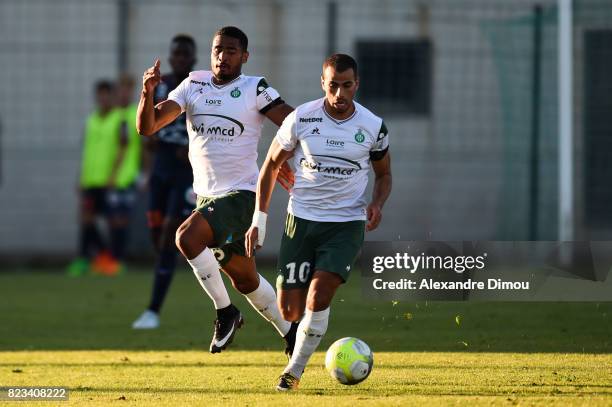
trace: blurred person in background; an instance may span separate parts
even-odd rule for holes
[[[159,314],[174,275],[178,252],[175,242],[175,234],[178,227],[190,214],[196,203],[196,198],[192,187],[193,179],[192,170],[188,156],[189,137],[187,131],[185,114],[183,113],[171,123],[157,132],[154,137],[147,138],[147,145],[154,155],[152,170],[148,180],[149,194],[147,218],[153,244],[157,257],[154,272],[152,292],[148,307],[132,325],[132,329],[154,329],[160,326]],[[180,33],[171,40],[168,61],[173,72],[162,75],[160,84],[155,88],[154,99],[155,104],[161,103],[168,98],[168,94],[178,86],[191,72],[196,62],[196,44],[193,38]]]
[[[128,76],[121,76],[118,88],[111,81],[101,80],[95,84],[96,109],[86,119],[81,168],[79,180],[80,214],[79,251],[78,256],[68,267],[67,271],[70,276],[80,276],[90,271],[107,275],[115,275],[121,271],[125,248],[129,215],[135,199],[134,185],[139,174],[140,158],[140,140],[134,125],[136,106],[131,104],[134,82]],[[105,239],[98,226],[98,221],[101,217],[107,222],[110,239]]]
[[[113,148],[108,157],[113,164],[107,184],[107,199],[111,246],[110,255],[105,251],[100,263],[94,264],[96,270],[104,274],[113,275],[121,272],[125,267],[124,262],[127,245],[130,218],[136,199],[136,185],[140,174],[141,162],[141,139],[136,129],[135,125],[137,106],[134,102],[134,79],[125,73],[118,78],[117,89],[117,105],[114,110],[118,117],[118,128],[113,139]]]
[[[90,271],[92,258],[96,258],[98,264],[108,250],[108,244],[99,230],[97,222],[98,218],[107,216],[106,189],[112,166],[107,157],[112,144],[113,135],[116,131],[118,115],[114,112],[115,88],[114,84],[108,80],[99,80],[95,86],[95,97],[96,109],[86,119],[84,134],[80,175],[78,185],[80,204],[79,223],[80,221],[78,256],[68,267],[67,271],[70,276],[79,276]]]

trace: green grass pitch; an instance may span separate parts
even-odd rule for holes
[[[361,296],[358,273],[339,291],[333,305],[328,332],[305,372],[299,391],[294,394],[278,394],[272,389],[285,364],[282,340],[231,288],[234,301],[245,312],[246,323],[229,351],[214,356],[207,352],[214,317],[209,300],[205,298],[193,276],[185,270],[178,271],[162,315],[162,327],[156,331],[134,332],[129,326],[147,304],[152,275],[134,271],[118,278],[88,277],[71,280],[60,273],[20,270],[0,271],[0,386],[69,386],[70,402],[54,402],[53,405],[280,405],[285,406],[342,405],[612,405],[612,303],[415,303],[367,302]],[[333,381],[323,367],[324,351],[334,340],[351,335],[365,340],[374,351],[374,370],[369,379],[356,386],[343,386]],[[45,401],[18,404],[46,405]]]

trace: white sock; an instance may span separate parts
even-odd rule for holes
[[[300,378],[309,359],[318,346],[327,329],[329,317],[330,309],[329,306],[327,309],[317,312],[306,310],[304,316],[298,326],[296,337],[296,342],[292,358],[285,369],[285,373],[289,372],[295,377]]]
[[[193,270],[201,286],[212,300],[216,309],[221,309],[229,306],[231,302],[220,273],[218,262],[212,252],[209,248],[205,248],[199,255],[192,259],[187,259]]]
[[[271,285],[263,276],[259,275],[259,285],[257,289],[252,292],[245,295],[250,304],[258,311],[260,315],[274,326],[281,336],[285,336],[290,329],[291,323],[283,319],[276,303],[276,293]]]

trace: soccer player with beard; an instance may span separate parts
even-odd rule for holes
[[[212,299],[217,311],[214,334],[210,347],[212,353],[222,352],[231,342],[237,330],[243,323],[242,314],[230,301],[219,271],[219,265],[229,277],[233,285],[265,319],[272,323],[287,344],[286,353],[291,354],[295,340],[296,327],[282,318],[276,305],[276,295],[273,288],[256,270],[254,258],[245,252],[244,235],[250,224],[255,204],[255,189],[258,175],[257,148],[265,116],[278,126],[293,109],[283,101],[277,91],[269,86],[264,78],[242,74],[242,65],[246,63],[249,57],[247,36],[237,27],[224,27],[217,31],[213,39],[211,53],[211,71],[194,71],[169,94],[167,100],[156,105],[152,93],[161,80],[159,60],[143,74],[143,88],[139,105],[137,124],[140,134],[150,136],[172,122],[182,113],[186,113],[189,138],[189,155],[194,177],[194,191],[198,196],[196,209],[179,227],[176,234],[176,244],[189,263],[203,288]]]
[[[174,239],[177,228],[190,214],[195,204],[195,198],[192,187],[193,181],[192,171],[188,156],[189,137],[187,131],[185,114],[181,114],[174,121],[158,131],[154,136],[148,139],[150,148],[154,153],[152,169],[148,181],[149,197],[147,218],[152,240],[157,256],[157,261],[155,266],[153,286],[149,306],[131,326],[135,329],[154,329],[160,327],[159,314],[173,277],[176,265],[177,251]],[[196,43],[192,37],[184,34],[178,34],[172,40],[170,46],[170,54],[168,59],[172,72],[161,77],[161,81],[155,89],[154,103],[159,104],[168,98],[168,94],[178,86],[189,74],[196,62]]]
[[[267,213],[275,181],[280,168],[287,160],[292,159],[296,168],[294,186],[290,193],[287,219],[279,253],[277,285],[280,311],[285,320],[299,322],[294,352],[278,381],[277,391],[296,390],[308,360],[319,344],[327,329],[331,302],[338,287],[346,281],[364,239],[364,232],[374,230],[381,222],[383,206],[391,192],[391,170],[387,130],[382,120],[367,109],[353,100],[359,84],[357,65],[353,58],[344,54],[334,54],[323,63],[321,82],[325,97],[300,105],[284,121],[270,147],[258,180],[256,206],[252,224],[246,236],[247,253],[264,242]],[[365,196],[370,166],[376,174],[372,196],[369,205]]]

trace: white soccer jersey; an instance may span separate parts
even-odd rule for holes
[[[284,150],[291,151],[295,149],[293,160],[295,168],[295,183],[289,201],[288,212],[295,216],[309,220],[328,222],[341,222],[367,219],[366,212],[367,200],[365,196],[371,159],[379,159],[384,155],[389,145],[386,127],[381,119],[359,104],[355,102],[355,112],[351,117],[341,121],[332,118],[324,109],[324,97],[301,105],[285,119],[276,136],[276,140]]]
[[[276,90],[268,86],[264,78],[241,75],[231,82],[221,86],[215,85],[212,81],[213,74],[209,71],[195,71],[168,95],[168,99],[176,102],[187,115],[187,128],[189,136],[189,156],[194,176],[194,192],[201,196],[219,196],[234,190],[246,190],[255,191],[258,176],[257,155],[257,145],[261,135],[265,112],[280,96]]]

